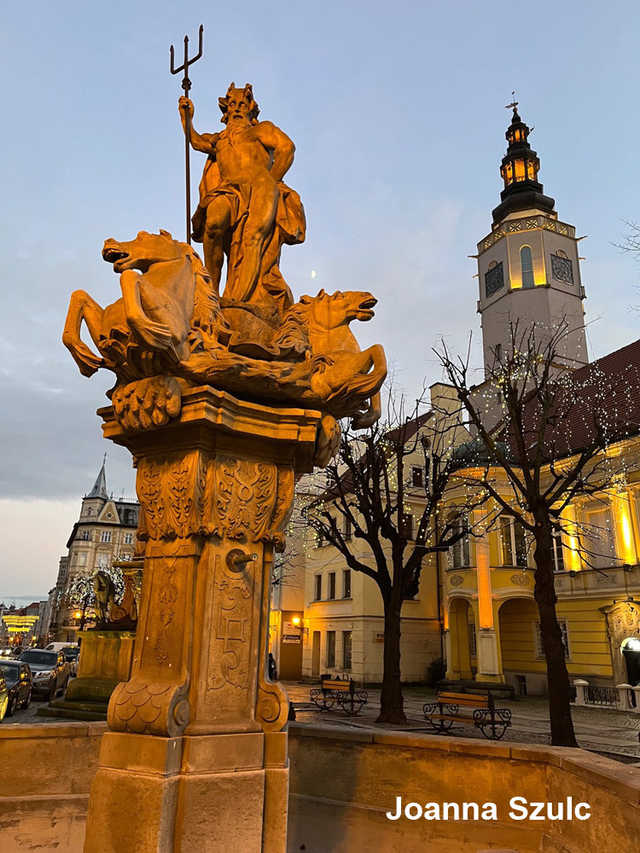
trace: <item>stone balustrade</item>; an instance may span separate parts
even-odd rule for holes
[[[591,685],[586,679],[575,679],[573,683],[576,689],[576,698],[573,704],[578,706],[591,707],[605,707],[616,710],[640,713],[640,685],[633,686],[627,683],[622,683],[615,686],[609,686]]]

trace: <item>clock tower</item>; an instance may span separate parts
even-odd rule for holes
[[[508,147],[500,168],[504,188],[501,193],[501,203],[494,209],[491,232],[477,244],[479,291],[478,311],[481,317],[485,371],[493,362],[496,354],[504,353],[510,342],[510,324],[517,323],[521,333],[535,324],[538,341],[551,333],[565,320],[569,331],[560,344],[559,356],[567,367],[576,368],[588,361],[584,323],[583,301],[585,294],[580,275],[578,247],[574,226],[560,221],[554,207],[554,200],[543,193],[543,186],[538,182],[539,158],[528,142],[530,130],[520,117],[515,102],[509,105],[513,112],[511,123],[506,132]]]

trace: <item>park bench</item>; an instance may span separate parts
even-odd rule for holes
[[[492,694],[484,695],[439,691],[434,703],[425,703],[423,710],[426,721],[439,733],[445,733],[451,730],[454,723],[473,724],[482,731],[483,735],[489,739],[500,740],[504,735],[506,730],[511,724],[511,711],[507,709],[497,709]],[[461,714],[462,708],[473,709],[471,714]]]
[[[320,687],[310,689],[310,700],[322,711],[329,711],[336,705],[348,716],[357,715],[368,700],[368,695],[366,690],[362,688],[357,688],[351,679],[341,678],[332,678],[322,675]]]

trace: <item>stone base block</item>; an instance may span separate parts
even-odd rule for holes
[[[65,700],[69,701],[99,703],[105,706],[105,710],[108,705],[110,696],[118,682],[114,679],[108,679],[96,677],[76,677],[69,682],[65,695]]]
[[[54,700],[46,707],[38,710],[41,715],[83,720],[106,720],[109,700],[118,682],[129,680],[131,669],[135,638],[135,634],[129,631],[99,631],[91,630],[80,632],[82,642],[78,676],[70,680],[63,699]]]
[[[72,720],[95,721],[102,721],[106,720],[107,714],[107,705],[103,703],[95,703],[84,701],[67,701],[63,698],[52,702],[45,706],[41,706],[37,711],[35,715],[50,718],[52,717]]]
[[[77,681],[80,682],[87,678],[109,681],[115,684],[126,680],[130,677],[135,637],[135,633],[128,631],[107,631],[89,630],[80,632],[79,637],[81,641],[78,675]]]
[[[100,752],[100,767],[92,783],[84,853],[156,853],[161,850],[179,853],[224,853],[231,849],[245,853],[284,853],[286,846],[288,779],[286,733],[250,733],[164,738],[155,736],[108,732],[103,736]]]

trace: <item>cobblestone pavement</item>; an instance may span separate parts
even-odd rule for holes
[[[627,763],[640,763],[640,715],[603,709],[573,707],[573,718],[578,741],[581,747],[602,753]],[[309,691],[313,684],[289,681],[285,684],[290,700],[294,703],[297,721],[331,724],[349,728],[377,727],[375,720],[379,711],[379,690],[368,689],[369,702],[357,717],[348,717],[340,711],[320,712],[309,700]],[[547,703],[544,698],[529,697],[516,700],[498,700],[499,706],[512,709],[512,726],[506,733],[503,740],[539,744],[550,744]],[[423,703],[434,700],[434,690],[418,687],[406,687],[404,691],[407,725],[383,727],[392,729],[420,731],[429,735],[422,712]],[[60,718],[37,716],[38,707],[46,708],[46,702],[33,701],[28,709],[16,712],[13,717],[5,719],[2,725],[23,724],[68,723]],[[449,734],[483,739],[481,732],[472,726],[461,726]]]
[[[573,707],[574,726],[579,744],[582,748],[599,752],[627,763],[640,763],[640,714],[621,712],[605,709]],[[368,689],[368,703],[357,717],[348,717],[341,711],[320,712],[309,700],[309,691],[313,684],[290,682],[285,684],[290,700],[295,704],[297,721],[323,722],[346,727],[377,727],[375,720],[379,711],[379,690]],[[512,726],[507,731],[503,740],[539,744],[550,744],[547,699],[540,697],[528,697],[515,700],[496,700],[498,706],[512,709]],[[402,726],[383,726],[395,729],[421,731],[428,734],[422,710],[423,703],[434,700],[435,691],[419,687],[405,687],[404,692],[405,710],[409,722]],[[473,726],[464,725],[454,730],[449,734],[483,739],[482,733]]]
[[[48,700],[39,700],[33,699],[27,709],[21,710],[17,710],[12,717],[5,717],[4,721],[0,724],[4,727],[13,724],[42,724],[56,722],[70,722],[66,720],[60,720],[59,718],[38,716],[37,712],[39,708],[46,708],[48,704]]]

